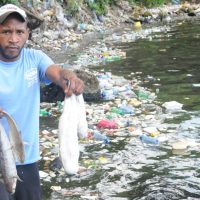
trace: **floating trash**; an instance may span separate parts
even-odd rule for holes
[[[158,144],[159,142],[159,140],[157,138],[149,136],[142,134],[144,135],[140,135],[139,138],[143,143],[154,144]]]
[[[92,133],[92,137],[94,140],[101,141],[102,141],[106,144],[110,142],[109,138],[105,135],[104,135],[97,131],[94,131],[93,135]]]
[[[134,27],[139,28],[143,27],[142,26],[141,22],[139,21],[138,21],[134,23]]]
[[[194,88],[195,87],[200,87],[200,83],[198,84],[192,84]]]
[[[174,101],[169,101],[171,102],[166,102],[163,104],[161,105],[166,108],[167,112],[168,111],[174,112],[182,110],[183,103],[182,105],[181,103]]]

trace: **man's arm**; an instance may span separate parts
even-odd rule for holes
[[[60,86],[63,90],[66,96],[71,96],[72,94],[73,93],[77,95],[82,93],[84,88],[84,84],[82,80],[77,77],[75,73],[70,70],[64,69],[59,66],[55,64],[51,65],[50,65],[47,70],[46,73],[47,78],[54,82],[56,84]],[[67,83],[71,82],[70,83],[70,84]]]

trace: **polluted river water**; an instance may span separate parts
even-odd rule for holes
[[[131,82],[132,87],[135,78],[142,88],[147,88],[158,97],[154,99],[140,99],[142,103],[135,111],[133,115],[129,115],[117,116],[116,119],[120,121],[119,125],[120,129],[110,129],[103,132],[109,135],[110,142],[87,140],[80,141],[81,150],[80,165],[85,167],[87,170],[74,176],[67,176],[62,169],[53,171],[49,167],[52,159],[49,159],[56,149],[57,145],[51,144],[57,142],[56,131],[58,124],[58,119],[54,117],[41,118],[41,128],[44,137],[41,141],[43,155],[40,164],[40,169],[43,174],[41,179],[43,194],[43,199],[92,199],[115,200],[136,200],[191,199],[200,199],[200,190],[199,186],[200,180],[199,162],[200,148],[199,144],[200,140],[199,132],[200,128],[200,95],[199,48],[198,44],[200,37],[199,19],[192,21],[180,21],[169,25],[170,28],[164,32],[157,32],[131,42],[125,42],[115,43],[114,47],[126,52],[126,58],[118,61],[106,63],[90,67],[90,71],[94,70],[98,72],[108,72],[114,76],[122,76]],[[89,123],[89,130],[93,130],[96,122],[106,116],[105,112],[115,105],[110,101],[87,104],[86,108],[90,116],[88,117]],[[150,132],[153,129],[152,133],[159,133],[155,137],[158,139],[159,143],[151,144],[140,141],[139,136],[145,132]],[[164,109],[162,105],[166,102],[173,102],[183,105],[181,110],[176,112]],[[173,148],[175,143],[183,145],[178,148]],[[126,80],[122,79],[123,85],[127,84]],[[123,124],[124,120],[129,123]],[[115,102],[120,103],[119,99]]]

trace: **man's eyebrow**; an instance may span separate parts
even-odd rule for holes
[[[0,29],[5,30],[11,30],[13,28],[7,27],[3,27]],[[26,28],[24,27],[20,27],[15,29],[16,30],[24,30],[25,32]]]

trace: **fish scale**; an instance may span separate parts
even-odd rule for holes
[[[0,165],[3,182],[8,192],[13,193],[15,192],[16,185],[18,177],[16,167],[15,160],[11,145],[3,127],[1,123],[0,126]]]
[[[4,111],[2,111],[3,116],[7,119],[9,127],[9,137],[8,137],[2,124],[0,122],[0,172],[1,174],[0,181],[3,182],[8,192],[13,194],[14,193],[16,188],[17,180],[22,180],[18,177],[17,172],[16,165],[16,161],[23,163],[25,158],[24,147],[22,139],[20,133],[17,128],[17,126],[14,120],[9,114]]]
[[[2,114],[3,112],[4,118],[5,116],[7,120],[9,125],[9,137],[11,145],[13,149],[13,150],[16,160],[20,162],[21,163],[23,163],[25,159],[24,147],[20,132],[19,131],[16,124],[14,120],[7,112],[3,111]]]

